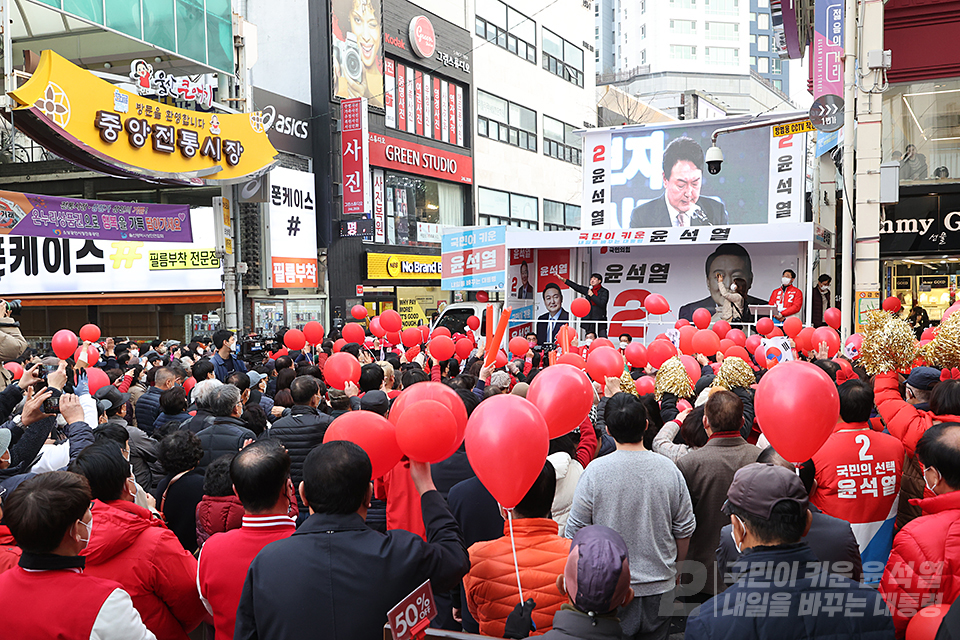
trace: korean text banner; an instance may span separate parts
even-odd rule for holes
[[[384,72],[382,10],[382,0],[332,0],[331,36],[334,94],[338,98],[366,98],[372,107],[384,108]]]
[[[213,212],[210,207],[192,209],[190,217],[196,240],[188,243],[149,242],[122,240],[86,239],[0,235],[0,296],[9,297],[31,294],[127,292],[150,291],[209,291],[222,289],[221,264],[215,253]]]
[[[271,271],[271,286],[277,288],[318,288],[315,189],[314,174],[278,167],[270,172],[271,198],[269,206]]]
[[[503,290],[505,286],[506,254],[506,227],[501,225],[488,227],[449,227],[444,229],[442,240],[442,289],[446,291],[457,290]]]
[[[720,174],[712,175],[705,171],[704,153],[711,145],[711,135],[715,129],[746,123],[748,118],[728,118],[656,127],[631,127],[583,131],[584,141],[582,229],[614,229],[751,224],[803,221],[806,134],[773,137],[770,126],[722,135],[719,142],[725,157]]]
[[[146,242],[192,242],[192,235],[189,206],[100,201],[0,191],[0,234],[57,238],[141,241]]]

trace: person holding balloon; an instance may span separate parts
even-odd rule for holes
[[[602,286],[603,279],[601,273],[592,273],[589,282],[589,287],[578,284],[568,279],[563,279],[566,285],[584,296],[590,305],[589,312],[583,319],[581,327],[586,333],[594,333],[598,336],[607,337],[607,306],[609,299],[609,291]]]

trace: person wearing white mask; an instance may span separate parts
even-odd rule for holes
[[[772,292],[768,304],[772,306],[776,306],[778,311],[774,315],[777,325],[780,326],[785,318],[799,313],[802,307],[803,301],[803,294],[797,287],[793,286],[796,276],[796,272],[791,269],[787,269],[782,272],[781,286]]]
[[[717,279],[718,289],[724,301],[720,308],[715,320],[721,320],[736,324],[742,322],[746,314],[745,303],[746,297],[749,287],[747,281],[743,278],[734,278],[729,288],[724,285],[724,273],[717,273]]]
[[[811,318],[813,327],[825,326],[823,316],[825,310],[834,306],[829,288],[833,278],[828,274],[821,274],[810,298],[811,308]]]

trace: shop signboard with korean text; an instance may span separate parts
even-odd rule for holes
[[[843,78],[844,0],[818,0],[815,4],[814,31],[814,45],[813,94],[815,99],[828,94],[843,95]]]
[[[371,187],[369,174],[370,158],[368,140],[368,126],[367,103],[366,98],[357,98],[342,101],[341,106],[341,149],[343,214],[369,214],[372,208],[371,197]]]
[[[116,240],[151,242],[178,242],[189,243],[193,239],[189,206],[88,200],[4,191],[0,191],[0,234],[16,236],[32,236],[54,238]]]
[[[275,288],[315,288],[319,286],[317,268],[316,212],[313,174],[284,168],[275,168],[270,173],[271,197],[269,206],[271,271],[271,286]]]
[[[581,229],[620,229],[711,226],[798,222],[803,220],[804,188],[807,132],[774,132],[772,126],[725,134],[719,139],[725,158],[719,175],[708,174],[703,160],[705,151],[711,146],[711,134],[720,126],[714,121],[673,124],[655,127],[643,126],[583,131],[583,192]],[[723,127],[746,123],[748,118],[724,119]]]
[[[214,291],[222,288],[222,268],[215,251],[213,209],[209,207],[193,208],[189,217],[195,240],[187,242],[115,240],[71,237],[32,237],[13,235],[0,235],[0,297],[8,298],[32,294],[125,292],[152,291]]]
[[[76,164],[110,175],[153,179],[160,182],[180,184],[230,184],[267,171],[276,161],[277,153],[267,137],[261,113],[219,114],[193,111],[162,104],[115,86],[72,63],[50,50],[42,52],[38,69],[25,84],[11,93],[17,105],[14,111],[17,128],[45,147]]]
[[[442,288],[447,291],[458,290],[482,290],[486,291],[501,290],[505,289],[506,247],[506,225],[483,227],[448,227],[444,229],[442,243]]]

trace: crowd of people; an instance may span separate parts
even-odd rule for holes
[[[536,349],[501,366],[484,364],[483,353],[442,361],[382,346],[376,340],[338,345],[331,335],[313,351],[284,349],[241,360],[235,334],[222,330],[206,337],[139,344],[116,336],[94,345],[99,357],[61,358],[28,349],[17,358],[23,369],[0,392],[0,590],[4,638],[184,639],[204,626],[208,638],[381,638],[391,608],[428,579],[436,602],[432,627],[496,637],[605,638],[904,638],[917,618],[944,617],[939,637],[958,637],[960,575],[960,373],[926,367],[869,376],[856,362],[811,358],[837,385],[841,409],[834,433],[809,461],[787,461],[770,445],[754,415],[755,385],[767,371],[750,362],[751,380],[734,384],[721,374],[724,357],[699,356],[702,369],[685,399],[665,390],[639,396],[633,380],[657,371],[635,369],[593,385],[594,407],[576,430],[551,440],[547,462],[520,502],[508,514],[472,470],[465,446],[434,465],[405,459],[381,477],[375,477],[370,454],[353,441],[324,439],[330,426],[357,411],[387,416],[404,389],[431,381],[454,389],[468,415],[497,394],[524,395],[549,362]],[[329,386],[323,370],[335,347],[358,360],[360,376],[340,389]]]

